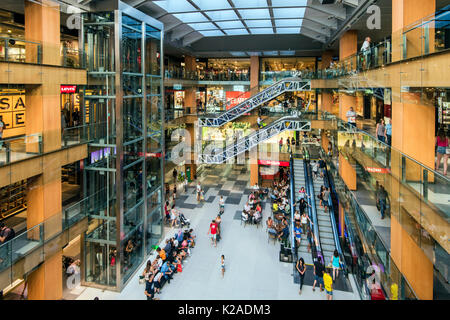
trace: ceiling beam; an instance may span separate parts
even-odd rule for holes
[[[317,0],[311,0],[309,4],[308,5],[309,8],[325,13],[341,20],[345,20],[347,16],[346,8],[342,5],[336,4],[322,4]]]
[[[303,28],[303,25],[301,29],[301,34],[325,44],[326,40],[325,36],[320,34],[313,30],[311,30],[308,28]]]
[[[184,47],[188,46],[192,43],[199,40],[200,39],[204,37],[204,36],[197,32],[194,32],[184,37],[182,41],[182,46]]]

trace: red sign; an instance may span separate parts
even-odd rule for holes
[[[389,173],[390,171],[390,170],[386,168],[372,167],[365,167],[365,169],[367,172],[376,173]]]
[[[75,93],[77,88],[77,86],[75,85],[61,85],[60,88],[60,93]]]
[[[226,108],[227,110],[232,108],[250,98],[250,92],[232,91],[227,91],[226,94],[226,98],[227,104]]]
[[[145,155],[146,158],[150,157],[154,158],[157,157],[155,158],[159,158],[161,157],[161,153],[145,153]],[[142,157],[144,154],[144,153],[140,152],[139,151],[138,156]]]
[[[258,164],[261,165],[269,165],[276,166],[289,167],[289,162],[285,161],[281,161],[267,160],[258,160]]]

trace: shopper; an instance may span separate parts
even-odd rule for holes
[[[199,180],[196,188],[197,196],[197,201],[199,202],[201,201],[202,189],[200,182]]]
[[[323,192],[322,193],[322,197],[324,209],[325,214],[327,211],[329,206],[329,202],[328,201],[330,193],[330,189],[326,187],[325,187]]]
[[[5,124],[2,120],[2,116],[0,116],[0,150],[2,149],[3,145],[2,139],[4,128],[5,130]]]
[[[221,216],[224,212],[224,206],[225,202],[223,196],[220,196],[219,203],[219,213]]]
[[[320,289],[320,291],[324,291],[322,287],[324,283],[323,275],[324,271],[324,267],[322,263],[322,260],[320,256],[318,256],[317,261],[314,262],[314,271],[315,279],[314,281],[312,290],[315,291],[316,282],[317,283],[319,283]]]
[[[15,233],[13,229],[6,226],[5,225],[4,223],[0,223],[0,242],[3,243],[4,243],[14,238],[15,237]]]
[[[288,137],[286,141],[287,148],[287,152],[290,153],[290,138]]]
[[[301,222],[303,233],[305,233],[306,234],[308,226],[308,220],[313,226],[313,222],[310,219],[306,212],[303,212],[302,216],[301,214]]]
[[[176,186],[177,178],[176,180],[178,173],[177,171],[176,168],[174,168],[172,174],[174,183]]]
[[[225,258],[223,254],[221,257],[221,266],[222,278],[224,278],[225,268]]]
[[[291,147],[294,152],[296,148],[296,142],[295,137],[292,137],[291,142]]]
[[[361,52],[363,55],[365,63],[365,68],[368,69],[370,68],[371,64],[371,49],[370,47],[371,43],[371,39],[370,37],[366,37],[364,42],[361,48]]]
[[[387,144],[390,146],[391,146],[392,138],[392,127],[391,120],[389,119],[387,119],[385,127],[386,133]]]
[[[382,118],[379,123],[378,123],[376,127],[376,131],[377,137],[379,141],[384,142],[386,141],[386,129],[384,124],[384,120]]]
[[[388,196],[386,191],[382,185],[381,184],[377,194],[378,203],[380,212],[381,212],[381,219],[384,219],[386,209],[387,201],[387,196]]]
[[[314,181],[316,179],[318,175],[318,171],[319,167],[318,163],[314,160],[311,166],[312,168],[313,177]]]
[[[349,124],[351,128],[354,127],[356,127],[356,114],[353,108],[354,107],[349,107],[351,108],[347,111],[346,116]]]
[[[325,174],[326,166],[326,165],[325,161],[321,158],[319,158],[319,163],[318,161],[320,171],[320,175],[322,179],[323,178]]]
[[[449,151],[449,142],[444,129],[440,128],[438,131],[438,134],[436,140],[437,150],[436,171],[439,170],[440,164],[442,157],[444,160],[444,175],[447,175],[448,158],[449,156],[447,152],[448,149]]]
[[[333,282],[339,274],[339,270],[341,263],[341,261],[337,250],[335,249],[333,254],[331,258],[331,262],[333,271]]]
[[[281,153],[282,152],[283,142],[283,138],[281,138],[279,142],[279,152]]]
[[[211,234],[211,236],[212,244],[216,247],[217,247],[217,243],[216,239],[217,235],[217,225],[215,220],[212,220],[212,223],[211,221],[209,229],[207,233],[207,234]]]
[[[260,116],[258,115],[257,121],[257,125],[260,130],[262,127],[262,120]]]
[[[305,260],[301,257],[300,257],[296,265],[296,268],[299,273],[300,281],[300,285],[299,294],[303,293],[302,292],[302,287],[304,282],[304,278],[306,271],[306,267],[304,261]]]
[[[323,276],[323,280],[326,293],[326,296],[327,300],[332,300],[333,294],[333,280],[329,273],[329,270],[325,270],[325,272]]]

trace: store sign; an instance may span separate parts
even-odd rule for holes
[[[75,93],[77,88],[77,86],[75,85],[61,85],[60,88],[60,93]]]
[[[374,173],[384,173],[382,174],[390,173],[390,170],[386,168],[372,167],[365,167],[365,169],[367,172]]]
[[[145,153],[145,158],[150,158],[148,157],[155,158],[159,158],[161,157],[161,153]],[[138,155],[140,157],[144,156],[144,153],[143,152],[139,152]]]
[[[0,96],[0,116],[5,125],[5,130],[10,129],[24,127],[25,125],[25,95],[9,95],[7,96]]]
[[[180,84],[174,84],[173,87],[174,90],[182,90],[182,85]]]
[[[250,92],[234,91],[227,91],[226,94],[226,98],[227,104],[226,108],[227,110],[232,108],[250,98]]]
[[[265,160],[258,160],[258,164],[261,165],[276,166],[289,167],[289,162],[287,161],[283,161]]]

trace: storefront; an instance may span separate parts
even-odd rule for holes
[[[21,87],[15,88],[0,88],[0,118],[5,125],[3,133],[3,138],[13,137],[25,134],[26,108],[25,89]]]
[[[268,84],[278,81],[286,77],[292,76],[299,72],[305,73],[312,72],[316,70],[316,57],[290,57],[280,58],[262,58],[260,64],[260,82]]]
[[[60,85],[60,97],[61,109],[64,115],[65,123],[60,124],[64,127],[70,127],[79,126],[82,122],[82,116],[80,113],[80,94],[76,85]]]
[[[207,112],[215,112],[227,110],[231,108],[244,101],[250,97],[249,86],[239,85],[231,85],[227,86],[208,86],[206,89],[206,104]]]

